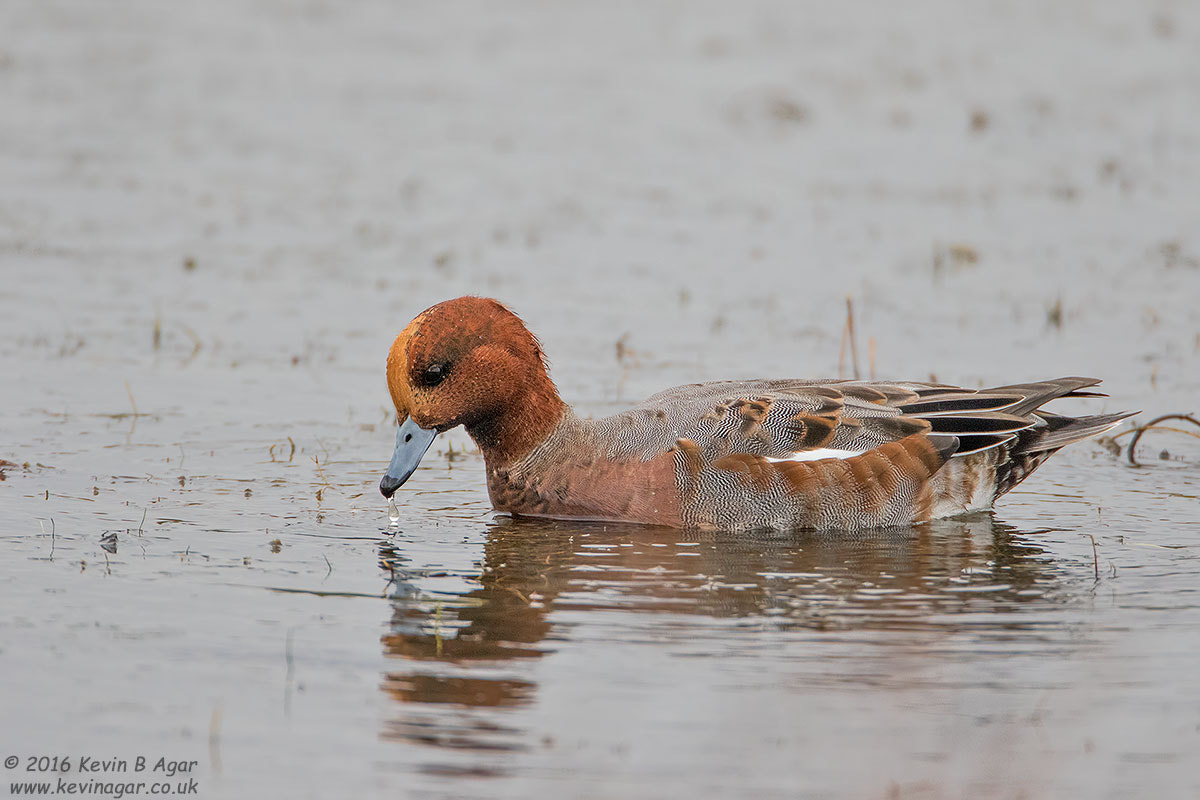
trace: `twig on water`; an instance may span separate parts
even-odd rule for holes
[[[56,541],[55,532],[56,527],[53,518],[49,518],[52,524],[52,528],[50,533],[52,541],[51,551],[49,555],[49,560],[53,560]],[[45,536],[44,522],[40,519],[38,520],[42,535]]]
[[[854,379],[859,379],[860,375],[858,362],[854,326],[853,303],[852,296],[848,295],[846,299],[847,316],[844,328],[839,353],[838,374],[839,378],[843,376],[847,341],[849,344]]]
[[[312,456],[319,480],[320,478],[322,488],[335,489],[329,482],[319,461],[317,456]],[[327,459],[328,461],[328,455],[326,455]]]
[[[287,461],[290,463],[293,459],[297,448],[293,439],[290,436],[286,438],[290,446]],[[282,458],[282,443],[275,443],[269,448],[269,452],[272,462],[277,461],[275,452],[277,447],[280,449],[280,458]]]
[[[1099,583],[1100,579],[1098,560],[1097,544],[1093,535],[1087,534],[1091,542],[1093,550],[1095,581]]]
[[[139,415],[136,404],[134,400],[129,382],[125,380],[125,384],[129,398],[130,399],[133,412],[133,417],[136,419]]]
[[[1135,457],[1135,448],[1142,435],[1148,430],[1154,427],[1161,422],[1169,420],[1182,420],[1200,427],[1200,420],[1191,415],[1183,414],[1168,414],[1156,418],[1145,424],[1133,430],[1133,437],[1130,441],[1127,452],[1127,457],[1130,463],[1135,466],[1140,466]],[[1179,430],[1179,432],[1191,434],[1189,431]]]

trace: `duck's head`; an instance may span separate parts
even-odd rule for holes
[[[466,296],[440,303],[419,314],[394,340],[387,361],[387,378],[399,425],[394,455],[379,488],[388,498],[409,478],[437,434],[463,424],[482,450],[488,461],[506,462],[528,451],[561,416],[564,407],[548,377],[544,357],[538,341],[517,316],[496,300]]]

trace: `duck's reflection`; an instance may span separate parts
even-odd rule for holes
[[[395,584],[392,621],[382,646],[403,667],[385,677],[384,691],[406,705],[402,717],[389,726],[387,735],[434,744],[492,749],[522,746],[520,736],[495,719],[466,711],[516,706],[533,701],[536,687],[529,670],[512,667],[554,651],[557,641],[612,637],[614,626],[640,636],[694,637],[696,616],[733,619],[778,630],[854,631],[947,630],[960,612],[987,613],[995,628],[1020,628],[1023,622],[1010,614],[1044,599],[1055,583],[1048,557],[1023,534],[982,514],[974,518],[862,534],[774,533],[693,533],[643,527],[500,519],[488,531],[482,567],[469,590],[450,595],[424,593],[402,554],[389,544],[381,548],[381,562],[392,576],[411,576]],[[658,627],[642,616],[613,616],[615,612],[657,615]],[[590,619],[605,632],[586,631]]]

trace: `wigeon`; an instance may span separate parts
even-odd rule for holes
[[[388,499],[410,477],[438,433],[462,425],[483,452],[490,498],[496,510],[514,515],[643,523],[685,528],[746,530],[764,528],[855,529],[905,525],[987,509],[1063,446],[1112,429],[1130,413],[1067,417],[1040,409],[1055,398],[1105,396],[1085,389],[1100,383],[1097,379],[1072,377],[979,390],[922,382],[743,380],[692,384],[664,390],[626,412],[601,419],[579,418],[558,394],[538,341],[516,315],[494,299],[463,297],[437,304],[417,316],[394,340],[387,361],[388,384],[400,424],[394,454],[379,489]]]

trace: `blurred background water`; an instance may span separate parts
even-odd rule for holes
[[[788,3],[460,4],[257,0],[186,3],[8,1],[0,7],[0,452],[1,754],[197,758],[201,796],[644,797],[1196,797],[1200,791],[1200,602],[1196,590],[1200,445],[1179,433],[1148,433],[1136,469],[1093,441],[1064,450],[988,515],[866,536],[688,534],[640,527],[518,523],[490,514],[479,456],[461,431],[440,439],[403,493],[397,532],[375,488],[394,440],[382,366],[391,338],[423,307],[467,292],[501,298],[541,336],[563,396],[584,414],[606,414],[669,385],[723,377],[837,377],[846,298],[853,297],[860,369],[878,377],[989,385],[1074,374],[1101,376],[1112,399],[1063,405],[1065,411],[1196,412],[1200,375],[1200,7],[1188,2]]]

